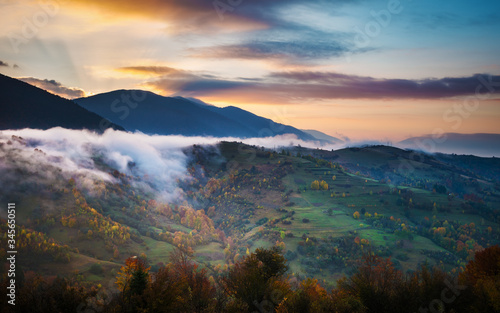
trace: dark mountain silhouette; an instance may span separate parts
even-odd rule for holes
[[[20,129],[24,128],[47,129],[60,126],[61,127],[71,129],[85,129],[94,130],[100,132],[110,127],[117,129],[124,130],[121,126],[116,125],[98,115],[83,108],[72,101],[63,98],[16,79],[6,76],[0,74],[0,91],[2,95],[0,106],[0,129]]]
[[[398,143],[398,146],[418,150],[434,153],[438,152],[451,154],[472,155],[487,157],[500,157],[500,134],[487,134],[483,133],[471,134],[447,133],[439,138],[435,138],[431,135],[427,135],[419,137],[413,137],[402,141]]]
[[[305,140],[314,140],[314,137],[294,127],[275,122],[270,119],[264,118],[239,108],[232,106],[221,108],[208,105],[206,109],[224,116],[229,119],[236,121],[238,121],[250,130],[255,135],[250,135],[245,137],[264,137],[285,134],[295,134],[299,138]]]
[[[273,122],[272,120],[261,117],[241,109],[234,107],[219,108],[205,103],[197,99],[188,99],[180,97],[165,97],[150,92],[135,90],[119,90],[84,98],[76,99],[75,102],[87,109],[123,126],[128,130],[133,131],[137,130],[149,134],[169,135],[174,134],[190,136],[205,136],[224,137],[228,136],[244,138],[255,137],[264,137],[285,134],[295,134],[299,138],[305,140],[315,140],[313,137],[293,127]]]

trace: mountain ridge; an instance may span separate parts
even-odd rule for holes
[[[295,134],[299,139],[308,140],[315,140],[314,137],[301,131],[294,127],[277,123],[271,120],[233,106],[222,108],[202,103],[194,100],[181,97],[165,97],[148,91],[132,90],[118,90],[83,98],[75,99],[76,103],[87,109],[124,126],[127,130],[132,131],[138,130],[148,134],[198,136],[231,137],[249,138],[254,137],[270,137],[285,134]],[[129,100],[134,98],[134,92],[136,101]],[[144,97],[137,97],[139,93]]]
[[[55,127],[60,127],[72,129],[87,129],[101,132],[108,128],[123,130],[121,126],[117,125],[98,115],[80,106],[72,101],[53,94],[30,84],[14,78],[0,74],[0,90],[3,91],[2,101],[0,107],[0,129],[17,129],[30,128],[47,129]]]
[[[300,130],[318,139],[319,140],[326,141],[333,144],[337,144],[344,143],[344,141],[338,138],[334,137],[322,132],[316,130],[308,129],[302,129]]]

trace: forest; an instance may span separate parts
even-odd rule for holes
[[[269,249],[259,248],[240,259],[230,269],[221,271],[201,267],[192,260],[192,254],[180,248],[172,252],[166,265],[153,270],[145,256],[136,256],[128,258],[116,276],[115,283],[119,291],[112,293],[102,287],[79,279],[58,278],[47,280],[32,272],[26,274],[21,282],[19,296],[14,310],[4,301],[0,305],[2,312],[189,312],[205,313],[214,312],[333,312],[337,313],[358,312],[500,312],[500,246],[493,246],[476,253],[473,260],[469,261],[463,272],[451,275],[436,267],[423,266],[410,274],[404,274],[395,268],[390,259],[382,258],[370,252],[363,255],[353,273],[338,280],[335,288],[328,290],[316,279],[298,279],[287,274],[287,262],[280,247],[275,246]],[[3,288],[7,288],[8,282],[4,279],[1,284]],[[103,271],[97,265],[93,271]]]

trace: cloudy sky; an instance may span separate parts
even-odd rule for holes
[[[500,9],[499,1],[427,0],[388,0],[382,1],[342,0],[42,0],[0,0],[0,73],[19,78],[68,98],[74,98],[119,89],[142,88],[161,94],[195,97],[218,106],[234,105],[266,117],[304,129],[316,129],[337,137],[346,136],[352,139],[400,140],[409,137],[437,132],[478,133],[500,133]]]

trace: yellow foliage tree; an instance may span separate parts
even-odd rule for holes
[[[318,180],[316,180],[312,182],[311,185],[311,189],[314,190],[319,190],[320,188],[320,184]]]
[[[328,190],[328,186],[329,187],[327,183],[323,180],[320,182],[320,186],[322,190]]]
[[[145,259],[139,258],[135,256],[127,259],[124,266],[122,266],[116,278],[117,279],[116,283],[118,287],[122,294],[123,300],[130,303],[131,296],[142,293],[146,288],[149,283],[151,278],[149,274],[150,267],[146,268],[146,264]]]

